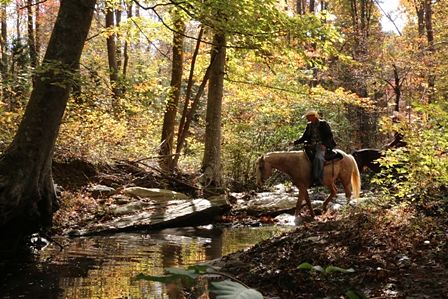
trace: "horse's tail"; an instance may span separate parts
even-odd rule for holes
[[[361,181],[359,169],[357,163],[355,159],[352,155],[348,154],[348,156],[352,161],[354,166],[352,170],[351,179],[352,190],[354,198],[358,198],[360,197],[361,185]]]

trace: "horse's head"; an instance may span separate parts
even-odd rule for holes
[[[264,156],[262,156],[257,159],[255,164],[256,180],[257,185],[260,186],[264,183],[265,180],[271,176],[272,170],[271,166],[266,161]]]

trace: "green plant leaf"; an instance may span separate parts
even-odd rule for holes
[[[309,270],[314,270],[323,273],[325,272],[325,269],[321,266],[317,265],[317,266],[310,265],[312,264],[305,262],[298,266],[298,269]]]
[[[367,299],[367,297],[361,293],[355,292],[357,291],[350,290],[346,292],[345,295],[348,299]]]
[[[334,266],[328,266],[327,268],[326,266],[325,272],[328,273],[338,272],[345,273],[352,273],[356,271],[352,268],[350,268],[346,269]]]
[[[177,268],[167,268],[166,267],[165,272],[174,276],[177,278],[181,278],[184,286],[187,287],[191,287],[194,285],[197,278],[200,274],[197,273],[195,269],[188,269],[188,270]]]
[[[193,280],[194,280],[199,276],[197,272],[193,269],[189,270],[191,269],[185,270],[186,269],[174,268],[170,267],[165,269],[165,272],[169,274],[185,277],[187,277]]]
[[[216,299],[263,299],[263,295],[255,289],[248,288],[239,283],[228,280],[226,280],[219,282],[212,282],[211,284],[210,291],[216,295]]]
[[[352,291],[348,291],[344,294],[346,295],[348,299],[360,299],[360,297],[355,293],[357,292]]]
[[[303,263],[302,263],[296,268],[306,270],[311,270],[313,267],[314,266],[309,263],[305,262]]]
[[[187,268],[187,270],[193,270],[195,273],[200,274],[207,273],[209,269],[212,269],[212,267],[208,265],[198,264],[196,265],[192,265]]]

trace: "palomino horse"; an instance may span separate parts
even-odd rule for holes
[[[256,162],[256,172],[257,184],[260,185],[268,178],[272,175],[272,170],[277,169],[282,172],[289,175],[293,183],[299,190],[299,195],[296,207],[295,215],[298,216],[302,207],[303,200],[305,200],[311,214],[314,218],[314,213],[307,189],[312,186],[312,178],[311,163],[304,151],[291,151],[289,152],[274,152],[268,153],[258,158]],[[323,210],[326,210],[327,206],[332,199],[336,196],[337,190],[335,183],[336,178],[341,179],[348,202],[352,195],[352,190],[355,198],[359,198],[361,185],[360,174],[355,159],[350,155],[340,150],[336,150],[343,155],[343,159],[326,164],[324,168],[323,185],[329,189],[330,194],[323,203]]]

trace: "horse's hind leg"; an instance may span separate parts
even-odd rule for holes
[[[351,177],[342,177],[340,178],[344,189],[345,194],[347,201],[348,204],[350,200],[352,195],[351,182]]]
[[[343,184],[345,195],[346,195],[347,203],[349,203],[352,195],[351,184],[350,182],[346,183],[345,181]]]
[[[336,197],[337,189],[335,183],[333,182],[328,186],[329,192],[330,190],[330,195],[328,196],[324,202],[322,207],[323,211],[326,211],[328,205],[333,198]]]

